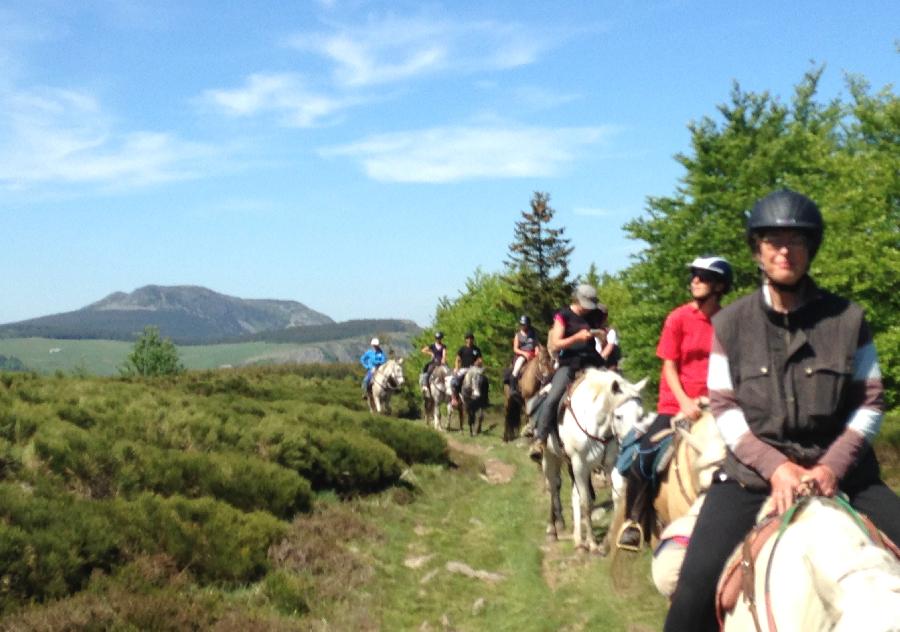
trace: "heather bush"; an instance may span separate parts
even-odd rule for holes
[[[179,568],[189,568],[198,579],[205,582],[248,582],[260,578],[269,568],[267,553],[269,547],[285,535],[287,525],[265,512],[246,513],[211,498],[189,499],[179,496],[166,498],[150,493],[143,493],[133,501],[116,501],[109,506],[126,550],[133,556],[145,553],[164,553],[172,557]]]

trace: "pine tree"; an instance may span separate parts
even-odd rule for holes
[[[522,221],[516,222],[514,234],[515,238],[509,247],[506,279],[517,299],[517,304],[509,304],[508,308],[531,316],[534,325],[543,337],[548,329],[555,311],[569,301],[573,285],[569,279],[569,257],[573,249],[569,246],[570,240],[564,236],[564,228],[550,228],[555,212],[549,204],[549,193],[535,192],[530,203],[530,211],[522,211]]]

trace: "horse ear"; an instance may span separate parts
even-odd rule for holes
[[[646,377],[641,380],[635,384],[633,385],[635,390],[639,392],[645,387],[650,377]]]
[[[614,394],[621,394],[623,391],[621,384],[620,384],[618,379],[612,381],[611,388],[611,392]]]
[[[399,358],[397,362],[402,365],[404,361],[404,358]]]

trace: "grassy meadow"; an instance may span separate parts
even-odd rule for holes
[[[608,559],[575,552],[570,539],[547,543],[543,533],[549,503],[538,468],[527,459],[523,443],[503,444],[497,403],[481,437],[433,432],[418,420],[369,416],[360,395],[358,369],[347,365],[307,365],[190,372],[177,378],[139,379],[0,373],[0,629],[7,630],[601,630],[639,632],[660,629],[667,604],[650,585],[648,552]],[[893,417],[878,448],[891,485],[900,485],[900,433]],[[415,416],[415,396],[404,391],[395,402],[395,410]]]
[[[105,376],[118,375],[120,368],[135,344],[131,342],[107,340],[75,340],[40,338],[10,338],[0,340],[0,355],[17,357],[31,370],[41,373],[63,372]],[[322,344],[309,345],[285,343],[248,342],[244,343],[178,346],[179,355],[185,367],[191,370],[213,369],[226,365],[237,366],[245,363],[270,362],[284,360],[311,347],[322,347]]]

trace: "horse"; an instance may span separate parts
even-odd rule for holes
[[[374,369],[371,380],[367,399],[371,413],[391,413],[390,402],[392,395],[402,387],[404,380],[402,368],[403,359],[396,360],[392,358]]]
[[[432,370],[427,383],[422,389],[423,394],[426,424],[430,419],[434,428],[439,430],[443,429],[441,422],[441,405],[446,402],[448,419],[450,415],[451,387],[451,372],[448,366],[442,364]]]
[[[513,441],[518,437],[521,424],[521,416],[526,402],[537,394],[541,388],[550,378],[553,372],[552,360],[545,346],[538,346],[536,355],[525,363],[520,371],[517,390],[511,389],[508,380],[504,380],[504,429],[503,442]]]
[[[617,441],[621,441],[630,429],[642,419],[644,413],[639,394],[647,380],[632,384],[614,372],[593,368],[587,370],[579,381],[573,384],[557,433],[551,433],[543,456],[542,467],[551,495],[550,515],[546,533],[552,539],[558,538],[558,527],[564,526],[560,497],[561,469],[564,459],[570,460],[572,477],[573,537],[576,547],[605,555],[609,546],[606,541],[601,545],[594,534],[591,518],[591,494],[590,479],[591,471],[606,460],[608,450],[616,449]]]
[[[461,406],[460,413],[460,432],[463,428],[462,421],[463,416],[467,417],[470,435],[480,434],[485,410],[488,404],[488,381],[483,368],[478,366],[473,366],[465,373],[460,391]],[[474,429],[477,420],[477,431]]]
[[[687,513],[694,502],[711,485],[713,474],[723,462],[726,454],[726,447],[712,414],[705,410],[700,418],[691,424],[688,431],[679,423],[674,424],[675,435],[673,456],[664,475],[660,479],[659,489],[654,500],[654,508],[659,530]]]
[[[743,586],[743,597],[737,596],[732,610],[723,612],[721,597],[717,601],[723,631],[755,630],[769,632],[794,630],[848,632],[883,632],[900,630],[900,564],[895,551],[888,550],[877,531],[869,531],[858,516],[840,497],[832,498],[811,495],[800,497],[794,506],[771,526],[772,534],[761,547],[754,561],[743,553],[743,543],[736,548],[733,560],[740,567],[752,566],[752,573],[742,579],[733,577],[732,600],[739,586]],[[720,582],[720,591],[729,575],[727,570]]]

